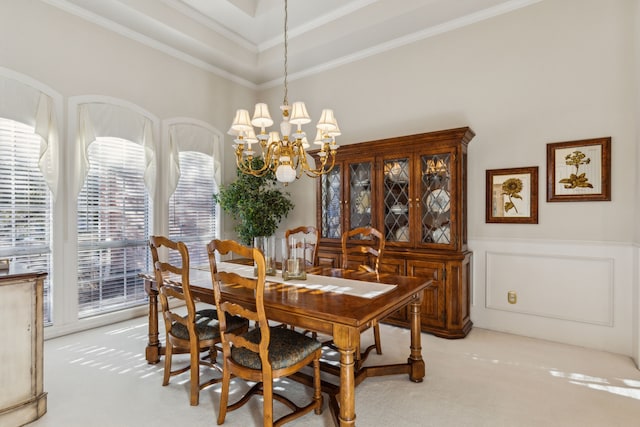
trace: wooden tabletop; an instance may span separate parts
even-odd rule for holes
[[[332,292],[303,288],[287,284],[280,276],[268,276],[264,295],[265,307],[268,307],[270,319],[331,334],[336,323],[360,329],[365,329],[373,319],[380,319],[396,310],[400,306],[407,303],[418,293],[428,286],[431,281],[423,278],[396,275],[383,273],[379,274],[325,267],[314,267],[308,270],[308,274],[312,274],[396,285],[394,289],[379,296],[371,298],[366,298]],[[213,303],[213,297],[210,272],[191,268],[190,279],[194,296],[203,302]],[[254,299],[252,292],[223,284],[220,291],[227,296],[249,303]]]

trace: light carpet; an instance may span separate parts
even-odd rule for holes
[[[356,388],[357,426],[492,426],[563,426],[640,426],[640,372],[629,357],[567,345],[475,328],[465,339],[449,340],[422,333],[423,357],[426,363],[426,377],[422,383],[411,383],[405,374],[367,379]],[[147,340],[146,317],[45,341],[45,389],[48,393],[48,411],[41,419],[29,425],[35,427],[216,426],[220,385],[215,385],[201,391],[199,407],[189,406],[188,373],[172,378],[169,386],[161,387],[162,364],[150,365],[145,362],[144,350]],[[404,361],[409,353],[409,330],[381,324],[383,355],[371,355],[367,363],[377,364]],[[258,397],[249,404],[228,414],[224,426],[261,426],[262,404]],[[287,425],[296,426],[334,426],[325,400],[323,415],[309,414]],[[294,399],[306,399],[311,391],[286,379],[280,383]],[[186,355],[177,355],[173,362],[185,363]],[[277,416],[283,410],[277,402],[273,405]],[[365,342],[372,339],[370,331],[362,335]],[[239,379],[237,387],[247,387]]]

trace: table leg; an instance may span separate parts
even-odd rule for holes
[[[161,354],[158,330],[158,319],[157,300],[158,292],[151,288],[151,283],[147,280],[145,280],[145,290],[148,294],[149,300],[148,327],[148,343],[145,352],[146,359],[149,364],[157,364],[160,360],[160,354]]]
[[[422,382],[425,375],[425,364],[422,358],[420,314],[422,299],[422,292],[416,296],[410,304],[411,339],[410,352],[408,363],[410,366],[410,372],[409,376],[411,381],[418,382]]]
[[[355,362],[354,357],[356,349],[356,341],[358,337],[358,332],[355,328],[351,328],[344,326],[335,326],[333,338],[334,342],[340,353],[340,382],[339,405],[339,419],[340,427],[354,427],[356,418],[355,409]]]

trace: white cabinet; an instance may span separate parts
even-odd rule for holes
[[[43,390],[43,283],[46,273],[36,273],[25,270],[18,265],[12,265],[9,270],[0,270],[0,426],[12,427],[25,425],[42,416],[46,411],[46,394]]]

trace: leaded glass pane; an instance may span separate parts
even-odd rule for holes
[[[331,238],[340,239],[342,231],[340,223],[342,215],[341,208],[341,174],[339,165],[335,165],[333,169],[327,174],[321,175],[321,203],[322,215],[321,236],[324,238]]]
[[[349,165],[350,187],[350,207],[349,216],[350,220],[349,229],[352,229],[371,225],[371,175],[372,165],[368,162],[363,163],[352,163]]]
[[[385,239],[390,242],[408,242],[410,238],[409,229],[410,210],[409,205],[410,200],[409,195],[409,158],[398,158],[384,161],[384,186],[383,190],[384,194],[384,209]]]
[[[421,157],[421,169],[422,173],[421,186],[421,207],[423,228],[421,239],[422,243],[450,244],[452,239],[451,232],[451,153],[441,153],[443,154],[427,155]]]

